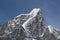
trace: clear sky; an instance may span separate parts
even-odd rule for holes
[[[0,25],[8,21],[9,20],[10,20],[16,16],[22,13],[28,13],[34,8],[41,8],[43,17],[44,17],[46,25],[52,25],[60,29],[60,0],[0,0]]]

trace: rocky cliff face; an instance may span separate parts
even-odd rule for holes
[[[59,40],[60,38],[60,30],[57,29],[51,26],[47,26],[49,27],[47,28],[42,17],[40,8],[36,8],[34,9],[28,14],[21,14],[15,17],[11,20],[2,25],[2,27],[0,27],[0,40]]]

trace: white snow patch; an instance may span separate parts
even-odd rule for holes
[[[33,9],[30,13],[31,17],[35,17],[40,10],[40,8],[36,9],[38,8]]]
[[[13,32],[10,32],[6,30],[5,29],[5,33],[9,34]]]
[[[22,15],[30,15],[28,14],[21,14],[15,17],[20,17]]]
[[[35,39],[33,38],[33,40],[37,40]]]
[[[48,27],[50,33],[53,33],[53,28],[50,24]]]

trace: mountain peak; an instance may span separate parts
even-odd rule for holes
[[[11,20],[6,23],[7,24],[2,25],[2,27],[0,27],[0,40],[59,40],[60,38],[60,31],[55,28],[54,27],[50,25],[50,27],[49,25],[47,29],[45,26],[45,25],[44,21],[42,17],[41,9],[39,8],[34,8],[30,13],[26,14],[21,14],[15,17]]]

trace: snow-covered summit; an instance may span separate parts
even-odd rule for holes
[[[39,11],[40,13],[40,8],[36,9],[38,8],[34,8],[29,14],[30,15],[29,19],[25,22],[24,22],[22,26],[25,30],[25,26],[26,27],[28,23],[31,23],[29,22],[35,18],[33,17],[36,17],[38,13]]]

